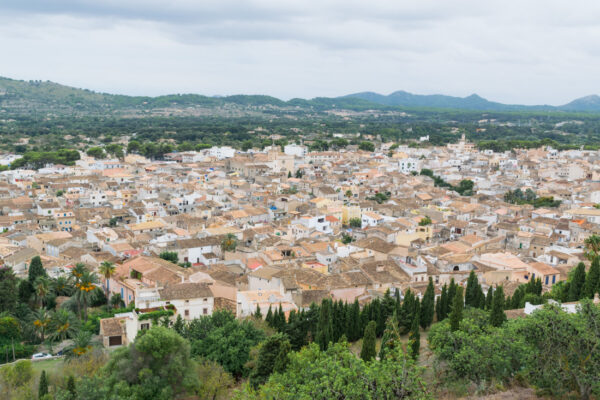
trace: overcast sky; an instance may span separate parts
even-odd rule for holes
[[[476,93],[493,101],[526,104],[563,104],[575,98],[600,92],[600,0],[552,0],[389,0],[259,0],[0,0],[0,75],[18,79],[42,79],[105,92],[141,95],[155,95],[173,93],[196,93],[209,95],[246,94],[267,94],[286,99],[295,97],[336,96],[362,91],[374,91],[386,94],[399,89],[421,94],[439,93],[460,96]]]

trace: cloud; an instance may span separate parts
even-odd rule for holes
[[[4,51],[0,74],[25,79],[47,79],[103,91],[139,94],[159,94],[175,92],[197,92],[206,94],[265,93],[285,98],[341,95],[362,90],[372,90],[386,93],[401,89],[422,93],[441,93],[467,95],[476,92],[493,100],[517,103],[564,103],[576,97],[600,91],[597,71],[600,66],[600,46],[596,39],[600,34],[600,3],[581,1],[532,0],[527,2],[488,0],[423,1],[259,0],[171,0],[167,2],[152,0],[70,0],[3,0],[0,4],[0,45]]]

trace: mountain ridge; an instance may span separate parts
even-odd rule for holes
[[[304,107],[319,109],[344,108],[354,109],[417,108],[448,109],[478,111],[553,111],[576,112],[600,112],[600,95],[590,95],[579,98],[561,106],[505,104],[488,100],[475,93],[465,97],[459,97],[440,94],[422,95],[400,90],[384,95],[374,92],[362,92],[336,97],[317,97],[309,99],[295,98],[285,101],[269,95],[247,95],[209,96],[197,94],[176,94],[156,96],[133,96],[98,92],[72,87],[49,81],[26,81],[0,77],[0,110],[18,112],[26,112],[29,106],[38,111],[57,112],[94,112],[99,113],[130,108],[143,109],[176,106],[198,106],[215,107],[231,104],[242,106]]]

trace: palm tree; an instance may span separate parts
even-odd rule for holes
[[[222,251],[235,251],[235,250],[237,246],[237,238],[234,234],[230,233],[228,234],[227,234],[223,241],[222,240],[221,247]]]
[[[71,283],[71,277],[67,276],[62,276],[62,275],[52,280],[52,285],[51,285],[57,296],[71,296],[73,292],[73,287]]]
[[[77,263],[71,272],[71,276],[72,276],[74,280],[74,284],[76,288],[75,299],[77,303],[77,314],[81,316],[81,299],[79,295],[78,285],[80,284],[82,276],[87,269],[86,265],[82,263]]]
[[[103,261],[100,266],[99,269],[100,274],[104,277],[105,283],[105,296],[107,300],[107,309],[109,306],[109,281],[110,279],[114,274],[116,270],[114,263],[107,261]]]
[[[586,254],[587,258],[591,261],[595,258],[599,256],[600,256],[600,236],[594,234],[586,238],[584,242],[586,249],[588,250]]]
[[[95,347],[98,346],[98,343],[92,340],[92,333],[88,331],[80,330],[73,338],[73,343],[65,348],[65,356],[68,361],[72,359],[86,354]]]
[[[74,314],[64,309],[60,309],[52,314],[49,326],[50,326],[51,334],[49,335],[51,339],[59,342],[75,336],[78,331],[79,322]]]
[[[46,308],[41,308],[33,313],[34,316],[33,325],[35,332],[39,334],[41,342],[44,342],[45,338],[45,335],[51,321],[51,315]]]
[[[85,269],[82,274],[79,278],[79,282],[75,284],[77,291],[76,295],[82,307],[83,314],[83,318],[87,323],[87,308],[90,298],[92,291],[96,289],[96,283],[98,283],[98,278],[96,274],[86,269]]]
[[[36,301],[39,305],[41,307],[45,298],[46,298],[50,291],[50,286],[51,286],[49,278],[45,276],[38,276],[34,282],[33,286],[36,299]]]

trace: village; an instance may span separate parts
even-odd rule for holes
[[[131,344],[140,330],[149,329],[156,320],[147,316],[162,314],[189,321],[225,308],[240,318],[281,308],[286,315],[327,299],[363,305],[390,292],[401,297],[408,290],[422,298],[431,277],[437,298],[451,280],[464,287],[473,270],[484,292],[499,284],[509,296],[521,285],[539,278],[546,293],[582,261],[588,265],[584,240],[600,231],[600,154],[596,151],[576,150],[558,151],[549,147],[500,153],[480,151],[463,137],[459,142],[441,147],[414,147],[380,143],[370,152],[351,145],[341,151],[310,152],[305,144],[292,144],[242,152],[229,147],[214,147],[200,151],[169,153],[164,160],[151,160],[132,153],[120,159],[97,159],[85,155],[72,166],[49,165],[38,170],[17,169],[2,172],[0,180],[0,261],[20,277],[26,277],[31,260],[38,255],[49,277],[69,276],[77,264],[85,264],[102,278],[95,284],[107,292],[110,304],[121,304],[130,310],[101,320],[100,333],[105,348]],[[108,273],[99,269],[105,264],[115,265]],[[1,159],[8,163],[15,156],[5,155]]]

